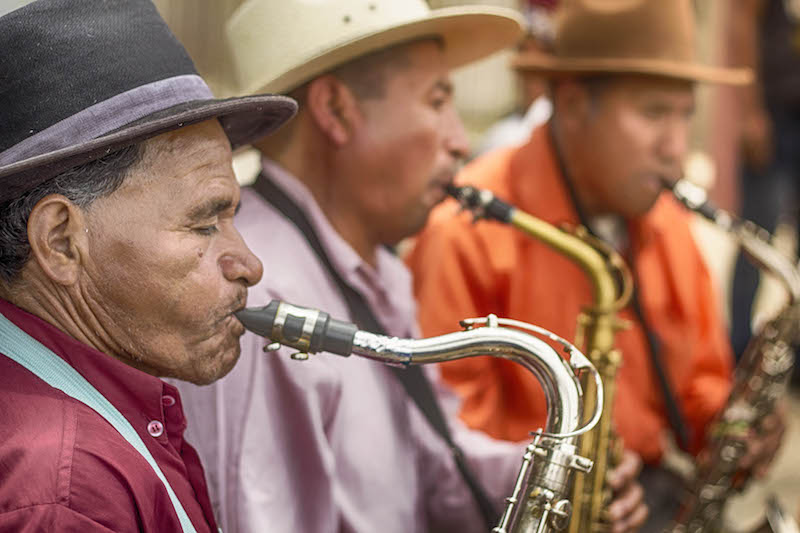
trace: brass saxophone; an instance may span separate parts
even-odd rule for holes
[[[542,533],[561,530],[569,519],[571,505],[566,495],[572,471],[588,472],[592,467],[592,461],[577,454],[574,442],[577,436],[591,428],[600,417],[600,410],[596,409],[591,421],[581,427],[584,397],[577,375],[586,372],[594,376],[596,387],[595,405],[602,405],[602,384],[599,375],[587,358],[571,344],[541,328],[513,320],[490,317],[462,321],[464,331],[419,340],[390,337],[359,330],[354,324],[333,319],[326,313],[273,300],[267,307],[244,309],[235,314],[246,328],[273,341],[266,349],[273,350],[285,345],[299,350],[297,359],[306,359],[309,353],[324,351],[344,356],[357,355],[391,365],[401,366],[436,363],[476,356],[489,355],[515,361],[530,370],[542,385],[547,400],[548,416],[546,427],[536,432],[533,442],[526,448],[519,473],[499,524],[492,533]],[[569,356],[569,363],[548,344],[539,338],[513,328],[521,328],[563,345]]]
[[[747,257],[761,269],[775,275],[785,287],[788,294],[788,302],[774,318],[764,325],[748,344],[735,370],[732,390],[724,408],[709,429],[705,452],[708,460],[698,470],[697,476],[679,513],[675,525],[669,530],[675,533],[690,533],[721,530],[723,508],[727,499],[744,486],[740,462],[746,451],[746,445],[743,438],[749,430],[759,431],[761,421],[775,409],[776,402],[784,393],[794,362],[792,346],[797,339],[800,314],[800,273],[795,264],[769,243],[767,232],[748,221],[743,221],[707,203],[705,190],[685,180],[680,180],[673,184],[667,184],[679,201],[733,235],[740,244]],[[792,532],[787,526],[774,524],[788,524],[792,521],[787,517],[781,521],[769,519],[768,531]]]
[[[593,307],[584,309],[578,319],[578,327],[575,344],[582,347],[600,374],[605,388],[601,419],[594,430],[583,435],[580,440],[580,455],[594,459],[594,468],[588,476],[576,476],[572,487],[573,517],[569,525],[570,533],[585,533],[608,530],[604,513],[611,496],[605,481],[607,471],[620,461],[621,445],[613,429],[611,415],[616,389],[616,374],[621,361],[621,354],[614,347],[614,333],[626,326],[616,315],[627,303],[631,296],[632,282],[630,273],[622,257],[600,240],[592,237],[581,227],[572,232],[558,228],[497,199],[490,191],[467,186],[461,187],[450,186],[448,193],[456,198],[464,208],[471,210],[476,219],[487,218],[510,224],[570,259],[584,271],[592,283],[594,303]],[[592,383],[584,382],[584,390],[591,400]]]

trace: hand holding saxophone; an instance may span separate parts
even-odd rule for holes
[[[637,531],[643,525],[649,514],[648,508],[644,501],[644,490],[637,480],[642,467],[642,460],[636,452],[629,450],[624,450],[620,463],[606,473],[607,484],[613,490],[614,498],[608,508],[608,518],[612,533],[627,533]]]
[[[741,461],[741,467],[744,472],[757,479],[761,479],[765,477],[781,445],[786,428],[787,410],[785,401],[779,400],[774,412],[766,416],[761,423],[759,431],[750,430],[745,437],[747,444],[747,450]]]

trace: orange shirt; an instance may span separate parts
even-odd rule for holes
[[[579,311],[593,302],[590,282],[576,264],[517,229],[491,220],[473,224],[469,213],[458,214],[455,201],[447,201],[435,210],[407,260],[414,273],[420,325],[426,337],[456,330],[460,319],[493,313],[539,325],[569,339],[574,339]],[[637,289],[644,314],[660,342],[662,362],[693,437],[691,447],[694,452],[701,446],[705,426],[722,406],[730,390],[732,355],[710,275],[689,231],[690,215],[666,193],[646,215],[628,223]],[[545,423],[546,410],[543,392],[533,376],[515,363],[497,358],[481,357],[442,364],[442,375],[464,400],[461,415],[467,424],[500,439],[520,440]],[[517,207],[552,224],[568,223],[575,227],[579,219],[559,171],[546,126],[536,130],[526,146],[496,151],[469,164],[456,181],[488,189]],[[615,344],[623,353],[614,408],[615,424],[627,447],[638,452],[646,462],[657,462],[663,451],[662,435],[668,424],[662,393],[650,360],[645,332],[630,307],[620,314],[634,325],[616,335]]]

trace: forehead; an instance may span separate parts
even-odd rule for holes
[[[143,143],[143,154],[140,163],[132,169],[130,177],[123,184],[119,192],[130,192],[130,200],[160,202],[160,198],[186,202],[207,194],[210,187],[227,186],[236,184],[232,168],[232,158],[230,144],[217,120],[210,120],[160,135]]]
[[[693,101],[694,93],[694,83],[690,81],[653,76],[632,76],[617,76],[599,81],[601,94],[605,93],[610,98],[634,103],[641,100],[656,99],[673,100],[677,103]],[[591,87],[592,81],[586,83]]]
[[[402,45],[396,49],[395,53],[399,55],[398,61],[394,61],[391,67],[386,70],[388,84],[397,83],[404,83],[418,87],[419,83],[429,80],[431,84],[439,79],[448,77],[449,69],[446,63],[444,51],[444,44],[439,40],[431,38]]]

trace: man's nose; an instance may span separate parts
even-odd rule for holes
[[[233,246],[228,253],[224,254],[220,260],[220,264],[223,274],[228,281],[242,281],[248,286],[255,285],[261,278],[263,274],[263,266],[260,260],[251,251],[247,246],[238,231],[234,230],[235,234]]]
[[[451,105],[445,117],[445,147],[452,156],[456,159],[462,159],[468,156],[469,150],[469,141],[463,124],[454,106]]]
[[[688,152],[689,146],[689,125],[688,121],[682,118],[676,118],[667,122],[659,146],[660,155],[668,164],[680,164],[683,160]]]

